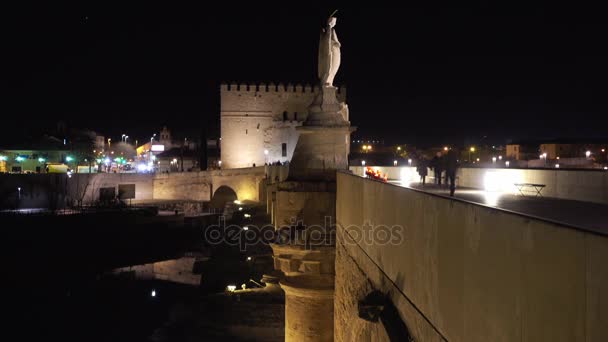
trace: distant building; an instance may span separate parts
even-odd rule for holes
[[[163,152],[156,155],[157,165],[158,163],[157,170],[160,172],[183,172],[196,171],[200,169],[199,162],[199,156],[197,151],[177,147]]]
[[[507,144],[506,147],[506,157],[507,159],[516,160],[521,160],[525,159],[523,157],[524,155],[522,149],[523,151],[523,146],[520,144]]]
[[[242,84],[222,84],[220,89],[221,97],[221,158],[222,168],[239,168],[263,165],[267,163],[286,162],[291,160],[299,135],[296,129],[306,120],[309,106],[318,92],[318,87],[295,85],[272,84]],[[346,89],[341,87],[337,93],[338,100],[342,105],[342,114],[348,122],[348,108],[345,103]]]
[[[198,148],[198,144],[194,141],[184,138],[184,140],[177,141],[172,139],[171,131],[164,125],[156,139],[151,139],[136,148],[136,153],[138,158],[149,159],[152,155],[156,156],[166,151],[168,151],[174,148],[180,148],[184,147],[190,150],[195,150]]]
[[[0,150],[0,173],[45,173],[48,164],[58,164],[65,163],[69,153],[67,150],[56,150],[50,149],[42,150],[7,149],[3,150]]]
[[[105,137],[103,136],[97,135],[95,138],[95,150],[99,152],[100,151],[104,151],[105,147]]]

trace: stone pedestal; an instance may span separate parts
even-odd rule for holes
[[[300,134],[290,165],[288,180],[296,181],[335,181],[335,170],[348,170],[348,157],[350,142],[350,135],[355,129],[344,118],[341,112],[341,106],[336,97],[336,88],[332,86],[322,86],[314,101],[309,107],[309,113],[306,121],[297,130]]]

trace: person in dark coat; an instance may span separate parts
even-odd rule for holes
[[[448,151],[447,155],[443,158],[446,158],[446,184],[449,179],[450,196],[454,196],[455,189],[456,185],[455,184],[456,174],[458,166],[458,161],[456,152],[453,149]]]
[[[435,183],[440,186],[441,184],[441,180],[443,169],[443,161],[441,156],[438,152],[433,158],[431,162],[431,167],[433,168],[435,180]]]
[[[424,186],[425,184],[425,179],[428,173],[428,168],[427,170],[428,165],[424,157],[421,157],[418,162],[417,168],[417,172],[418,172],[421,178],[422,185]]]

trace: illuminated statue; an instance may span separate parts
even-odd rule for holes
[[[338,40],[334,27],[336,23],[336,17],[330,15],[326,28],[322,30],[320,40],[318,63],[318,74],[322,86],[333,86],[333,81],[340,65],[340,43]]]

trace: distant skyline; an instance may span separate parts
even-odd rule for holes
[[[125,133],[136,139],[147,139],[165,125],[180,136],[198,136],[203,126],[210,126],[211,135],[219,129],[219,85],[222,81],[311,83],[315,81],[318,34],[327,15],[338,7],[336,31],[342,44],[343,63],[334,83],[347,86],[351,123],[358,127],[357,135],[414,144],[444,144],[480,140],[484,135],[497,140],[551,138],[608,138],[608,68],[604,42],[608,24],[591,9],[583,13],[571,8],[558,11],[532,7],[468,8],[463,5],[450,7],[378,8],[328,5],[318,6],[303,2],[273,8],[267,5],[184,8],[122,6],[16,9],[3,25],[8,74],[3,79],[2,90],[3,140],[21,139],[55,127],[57,121],[115,136]]]

